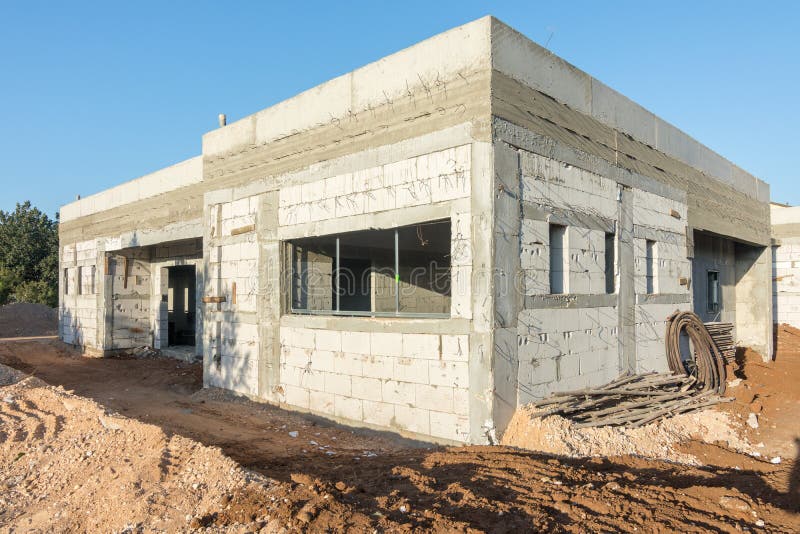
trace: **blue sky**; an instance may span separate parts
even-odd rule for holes
[[[218,112],[235,120],[435,34],[487,14],[495,16],[683,130],[771,185],[773,200],[800,205],[800,145],[795,128],[800,122],[797,98],[800,81],[800,49],[795,28],[800,21],[800,3],[678,2],[517,2],[310,2],[147,2],[49,2],[0,0],[0,185],[0,209],[12,209],[17,201],[29,200],[51,215],[63,204],[200,153],[201,134],[215,128]]]

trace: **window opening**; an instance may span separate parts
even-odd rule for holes
[[[646,264],[646,294],[652,294],[656,293],[656,278],[654,266],[656,250],[656,242],[652,240],[646,240],[646,247],[645,256]]]
[[[615,293],[615,234],[611,233],[605,233],[605,249],[604,253],[605,259],[605,290],[607,294],[611,294]]]
[[[451,296],[450,271],[450,219],[388,229],[361,231],[299,239],[290,241],[292,270],[291,285],[291,308],[293,313],[328,314],[368,316],[449,316]]]
[[[565,245],[566,226],[550,224],[549,229],[550,263],[550,294],[561,294],[566,292],[565,281],[566,276],[565,269],[565,260],[566,256]]]

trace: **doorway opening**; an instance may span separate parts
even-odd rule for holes
[[[189,266],[176,266],[167,268],[168,276],[167,310],[168,314],[168,346],[196,346],[196,277],[195,266]]]

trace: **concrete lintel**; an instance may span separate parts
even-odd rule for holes
[[[790,238],[800,236],[800,223],[791,223],[787,224],[773,225],[772,228],[772,235],[773,239],[778,238]]]
[[[286,327],[333,330],[340,331],[375,332],[415,333],[422,334],[448,334],[453,335],[470,333],[470,320],[457,318],[443,319],[385,318],[326,316],[315,316],[296,314],[286,314],[280,317],[280,327]]]
[[[616,221],[594,214],[579,211],[574,209],[570,210],[529,203],[523,201],[523,214],[524,218],[568,226],[602,231],[608,233],[614,233],[616,229]]]
[[[645,239],[677,245],[682,244],[682,241],[686,238],[684,234],[658,228],[648,226],[633,224],[633,234],[635,238]]]
[[[203,234],[203,228],[202,217],[188,221],[172,224],[158,230],[136,231],[131,232],[120,235],[118,239],[114,238],[110,240],[106,240],[106,250],[111,251],[129,248],[149,246],[188,239],[202,238]]]
[[[233,188],[224,189],[219,191],[219,202],[227,202],[275,190],[282,186],[315,182],[331,177],[387,164],[455,147],[469,144],[474,141],[471,122],[466,122],[451,127],[391,144],[365,150],[333,159],[311,164],[306,168],[298,171],[264,178]],[[206,192],[206,204],[210,197]]]
[[[525,297],[525,309],[563,309],[582,308],[613,307],[617,306],[617,294],[555,294],[553,295],[529,295]]]
[[[439,219],[449,219],[453,213],[462,213],[469,212],[470,206],[470,198],[456,200],[391,210],[382,212],[343,217],[320,221],[280,227],[277,233],[280,240],[293,239],[312,236],[317,236],[376,228],[392,228]]]
[[[204,316],[211,322],[221,321],[227,325],[238,323],[258,325],[258,315],[254,312],[230,311],[218,311],[210,309],[211,307],[215,307],[215,305],[209,304],[204,304],[205,308]]]
[[[690,302],[691,296],[689,293],[679,293],[675,294],[636,294],[636,305],[651,304],[685,304]]]

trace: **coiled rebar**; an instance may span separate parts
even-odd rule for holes
[[[665,341],[667,357],[671,371],[676,374],[683,374],[694,377],[696,381],[696,389],[703,391],[715,391],[719,394],[723,394],[726,387],[726,372],[723,356],[699,316],[689,311],[677,311],[667,318]],[[686,332],[691,343],[690,353],[686,359],[681,354],[680,342],[682,330]]]

